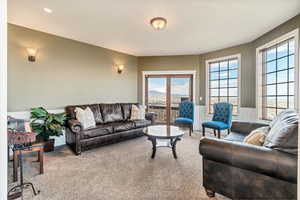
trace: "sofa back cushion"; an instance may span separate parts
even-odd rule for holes
[[[130,119],[132,107],[133,104],[131,103],[121,103],[120,106],[121,104],[123,115],[123,120],[125,121]]]
[[[104,123],[108,123],[113,122],[122,121],[124,120],[123,115],[121,104],[100,104],[100,107]]]
[[[83,109],[87,109],[85,108],[88,107],[92,110],[96,124],[100,124],[103,123],[102,113],[101,112],[99,104],[93,104],[89,105],[75,105],[67,106],[65,109],[67,116],[68,117],[72,119],[76,119],[76,117],[75,108],[78,107]]]
[[[299,118],[298,113],[294,110],[286,110],[282,112],[270,123],[270,130],[265,140],[264,145],[264,146],[275,149],[294,154],[297,154],[298,148],[298,122]]]

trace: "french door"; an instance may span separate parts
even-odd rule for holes
[[[147,112],[155,112],[157,115],[157,123],[164,124],[168,124],[172,123],[178,117],[179,103],[182,101],[188,100],[193,101],[193,75],[189,74],[180,74],[176,75],[172,74],[165,74],[163,75],[145,75],[145,103],[147,107]]]

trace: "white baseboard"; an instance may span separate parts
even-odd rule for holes
[[[206,114],[206,106],[201,105],[197,105],[195,106],[194,123],[194,130],[201,130],[201,125],[203,122],[211,120],[212,116]],[[240,109],[240,113],[238,116],[234,116],[232,120],[240,120],[253,121],[257,121],[256,108],[252,108],[242,107]],[[30,112],[28,111],[22,111],[20,112],[8,112],[8,115],[19,119],[30,119]],[[64,145],[66,144],[65,137],[65,132],[62,136],[58,137],[53,137],[55,140],[55,146],[59,146]],[[56,110],[49,110],[49,112],[56,113],[60,113],[65,111],[62,109],[58,109]]]

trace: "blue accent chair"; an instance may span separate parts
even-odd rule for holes
[[[216,137],[216,129],[218,133],[218,138],[220,138],[220,134],[222,130],[228,130],[228,133],[230,133],[230,131],[232,123],[232,111],[233,107],[232,104],[223,102],[224,103],[220,103],[214,104],[214,112],[212,121],[210,121],[202,123],[203,136],[205,136],[205,128],[209,128],[214,130],[214,134]]]
[[[176,124],[180,126],[189,127],[189,131],[190,137],[193,130],[194,114],[194,106],[193,102],[189,101],[184,101],[180,103],[179,104],[179,115],[174,122]]]

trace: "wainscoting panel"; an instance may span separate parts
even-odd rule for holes
[[[194,120],[195,118],[194,130],[201,130],[201,123],[205,121],[208,121],[212,119],[212,115],[206,114],[206,106],[200,105],[196,105],[195,108],[195,115]],[[257,118],[257,113],[256,108],[241,107],[240,110],[240,112],[238,116],[233,116],[233,120],[252,121],[258,121]]]
[[[194,130],[201,130],[201,123],[208,120],[211,120],[212,116],[213,115],[207,115],[206,112],[206,106],[200,105],[195,105],[195,113],[194,117],[195,121],[194,126]],[[238,116],[234,116],[233,119],[236,120],[256,121],[257,121],[257,117],[256,110],[255,108],[251,108],[241,107],[240,109],[240,113]],[[22,111],[20,112],[8,112],[8,115],[19,119],[25,119],[29,120],[30,116],[30,112],[28,111]],[[59,137],[53,137],[55,140],[55,146],[60,146],[65,144],[65,134]],[[56,113],[60,113],[65,111],[62,109],[58,109],[56,110],[49,110],[49,112]]]

